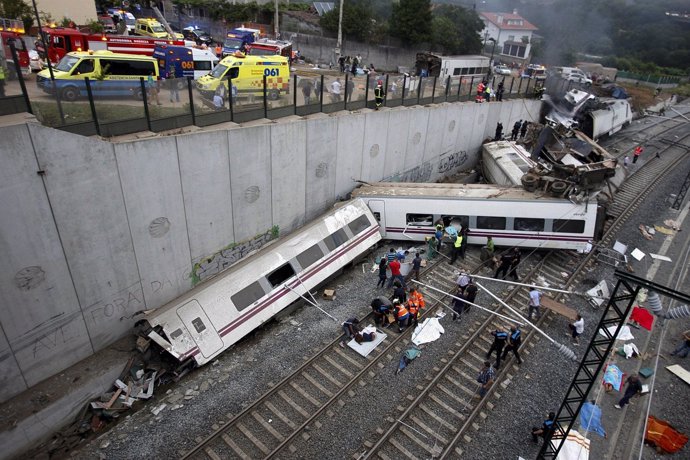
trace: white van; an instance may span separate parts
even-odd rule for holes
[[[565,79],[569,81],[573,81],[588,86],[592,84],[592,80],[580,69],[576,67],[556,67],[555,70]]]

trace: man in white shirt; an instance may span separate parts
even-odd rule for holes
[[[340,79],[336,77],[336,80],[331,83],[331,93],[332,101],[335,102],[339,102],[341,99],[341,86]]]
[[[471,280],[471,277],[466,273],[461,273],[459,277],[457,278],[456,283],[461,293],[464,294],[466,288],[469,284]]]
[[[573,323],[569,325],[572,335],[573,340],[575,345],[579,344],[579,337],[584,331],[584,321],[582,317],[578,313],[577,320]]]
[[[540,303],[543,293],[533,286],[530,287],[529,296],[530,297],[529,304],[529,309],[528,318],[531,322],[532,318],[533,312],[537,312],[535,313],[538,320],[540,316]]]

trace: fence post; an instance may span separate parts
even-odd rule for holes
[[[348,91],[349,73],[345,71],[345,84],[343,90],[345,91],[342,91],[344,96],[344,110],[347,110],[347,101]]]
[[[424,77],[420,76],[419,78],[419,82],[417,88],[417,105],[421,104],[420,103],[421,92],[423,87]]]
[[[15,45],[14,39],[9,39],[8,42],[11,51],[12,57],[15,67],[23,96],[27,109],[30,114],[33,114],[33,112],[28,94],[25,83],[24,78],[22,74],[18,56]]]
[[[512,92],[514,81],[514,77],[511,76],[511,82],[509,92],[508,91],[509,97],[512,93]]]
[[[98,120],[97,114],[93,97],[90,80],[88,77],[85,77],[85,83],[92,117],[95,127],[97,135],[101,136],[100,126]]]
[[[448,99],[448,95],[450,91],[451,80],[451,76],[448,76],[446,84],[445,92],[445,96],[444,100],[446,103]]]
[[[320,79],[320,86],[319,105],[319,112],[323,113],[323,103],[324,83],[324,76],[325,75],[321,74]]]
[[[294,112],[293,110],[294,115],[297,115],[297,75],[295,72],[294,76],[293,91],[293,100]]]
[[[144,108],[148,131],[152,130],[149,110],[148,103],[148,98],[145,81],[143,77],[140,77],[140,86],[142,93],[142,100],[144,104]]]
[[[234,111],[233,90],[233,80],[231,76],[228,81],[229,81],[229,105],[231,120],[231,122],[234,122]]]
[[[434,76],[432,91],[432,100],[431,102],[433,105],[435,96],[435,91],[437,83],[438,77]]]
[[[522,93],[520,93],[523,79],[520,76],[519,81],[519,82],[517,90],[517,94],[518,96]]]
[[[384,92],[384,98],[383,105],[386,106],[387,106],[387,99],[389,84],[388,86],[389,80],[389,75],[387,74],[386,76]]]
[[[471,100],[474,84],[474,82],[475,76],[472,76],[471,79],[469,87],[468,100],[468,101]]]
[[[530,96],[529,92],[530,90],[530,86],[531,78],[527,80],[527,84],[525,90],[525,94],[528,98]]]
[[[457,98],[457,102],[461,101],[460,100],[461,87],[463,78],[463,76],[460,76],[460,78],[458,84]]]
[[[367,108],[368,104],[368,97],[370,81],[370,75],[371,74],[367,73],[366,83],[365,92],[365,108]]]
[[[403,76],[402,95],[401,105],[404,106],[405,98],[405,94],[407,79],[407,74],[404,74]]]
[[[263,77],[263,100],[264,114],[264,118],[268,118],[267,115],[267,77],[265,74]]]
[[[192,81],[192,77],[190,76],[191,77],[187,77],[187,85],[190,104],[190,112],[192,117],[192,121],[193,125],[196,125],[196,117],[193,99]]]

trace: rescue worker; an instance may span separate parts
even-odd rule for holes
[[[476,103],[482,103],[484,99],[484,93],[486,86],[483,80],[477,86],[477,94],[475,100]]]
[[[222,47],[220,43],[217,43],[215,47],[215,54],[220,60],[222,57]]]
[[[459,233],[456,238],[454,244],[453,242],[452,256],[451,261],[450,259],[449,264],[453,265],[457,259],[461,252],[463,237],[461,233]]]
[[[490,102],[491,98],[492,91],[490,85],[487,83],[484,90],[484,97],[487,102]]]
[[[409,292],[408,307],[411,317],[411,322],[416,327],[418,323],[418,316],[420,310],[425,308],[425,301],[423,296],[415,287],[411,287]]]
[[[501,359],[504,347],[508,339],[508,334],[505,330],[497,329],[491,333],[494,337],[494,341],[489,351],[486,356],[487,359],[491,358],[493,351],[496,351],[497,356],[497,360],[495,366],[496,370],[500,368]]]
[[[340,346],[344,349],[348,339],[353,339],[360,331],[357,325],[358,325],[359,321],[356,317],[353,317],[348,319],[342,323],[342,329],[346,337],[345,339],[340,342]]]
[[[543,437],[545,443],[548,443],[555,429],[555,419],[556,415],[554,412],[550,412],[547,419],[543,423],[541,428],[533,427],[532,432],[532,439],[534,443],[538,443],[538,437]]]
[[[6,73],[4,68],[0,63],[0,97],[5,97],[5,83]]]
[[[371,303],[371,306],[374,317],[375,324],[379,327],[386,327],[389,325],[387,320],[387,316],[390,312],[392,308],[393,304],[386,296],[380,296],[373,299]]]
[[[495,136],[494,140],[497,141],[501,140],[502,138],[503,126],[501,122],[498,122],[496,128],[495,132]]]
[[[442,224],[437,224],[436,226],[435,237],[437,241],[436,247],[437,251],[441,252],[442,245],[442,241],[444,233],[443,226]]]
[[[460,256],[463,260],[465,259],[465,255],[468,242],[468,234],[470,230],[468,225],[462,225],[460,233],[462,237]]]
[[[396,319],[398,322],[399,332],[402,333],[408,325],[410,318],[410,314],[407,308],[398,299],[394,299],[393,303],[395,314]]]
[[[427,243],[427,260],[431,260],[435,258],[437,253],[436,247],[437,243],[437,240],[435,236],[426,236],[425,239]]]
[[[644,149],[641,145],[639,145],[635,147],[633,155],[633,164],[635,164],[638,160],[639,156],[640,156]]]
[[[375,110],[379,110],[383,103],[385,95],[385,91],[380,81],[379,81],[374,91],[375,101],[376,106]]]
[[[519,354],[519,349],[521,342],[521,333],[520,329],[516,326],[511,326],[510,333],[508,339],[508,344],[505,348],[501,359],[506,359],[508,352],[512,351],[516,359],[518,364],[522,364],[521,358]]]

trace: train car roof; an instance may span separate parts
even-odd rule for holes
[[[393,197],[414,197],[422,199],[457,199],[480,200],[511,201],[544,201],[571,202],[563,198],[558,198],[544,194],[529,192],[521,187],[516,187],[487,184],[463,184],[441,183],[386,183],[380,182],[361,186],[353,191],[352,198],[376,197],[380,196]]]
[[[288,234],[268,242],[254,253],[248,254],[231,266],[197,284],[193,288],[164,304],[146,312],[144,319],[154,317],[181,303],[195,298],[198,292],[207,288],[213,282],[229,276],[236,276],[238,285],[246,285],[265,275],[259,273],[268,273],[288,261],[276,252],[279,247],[293,248],[303,243],[305,249],[315,243],[313,229],[322,226],[330,227],[335,223],[330,218],[349,206],[353,206],[362,212],[370,212],[366,204],[361,200],[354,199],[346,202],[337,203],[326,212]],[[249,267],[249,264],[254,264],[255,269]]]

